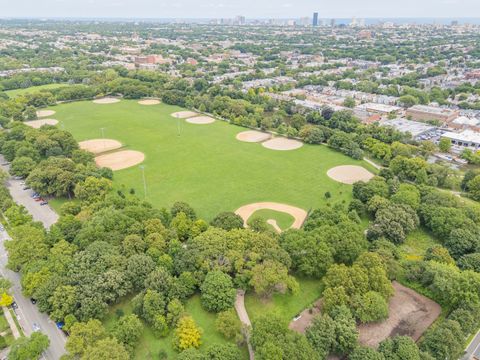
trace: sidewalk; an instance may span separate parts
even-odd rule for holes
[[[14,337],[15,340],[21,336],[19,331],[13,318],[8,308],[6,307],[4,307],[2,308],[6,319],[9,324],[11,330]]]

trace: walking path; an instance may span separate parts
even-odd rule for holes
[[[13,318],[8,308],[7,307],[3,307],[3,312],[7,321],[8,322],[13,335],[15,340],[21,336],[19,331]]]
[[[245,307],[244,300],[245,291],[240,289],[238,289],[236,298],[234,306],[238,316],[242,324],[243,324],[250,328],[251,326],[251,322]],[[249,355],[250,360],[254,360],[254,352],[252,347],[249,341],[249,334],[245,334],[247,335],[247,340]]]
[[[379,170],[381,170],[383,167],[377,164],[371,160],[365,157],[362,159],[374,167]]]

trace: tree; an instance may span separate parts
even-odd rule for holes
[[[457,321],[451,320],[445,320],[437,326],[428,330],[425,334],[421,345],[421,349],[431,354],[436,359],[458,359],[463,352],[464,344],[464,336],[460,326]]]
[[[0,297],[0,307],[7,307],[11,305],[13,301],[13,297],[5,292],[3,292]]]
[[[418,104],[419,102],[419,100],[415,97],[411,95],[403,95],[405,96],[401,96],[398,100],[399,104],[401,104],[403,107],[408,108]]]
[[[354,349],[357,344],[358,338],[358,333],[356,327],[356,323],[350,311],[346,306],[340,306],[331,312],[331,316],[335,323],[335,328],[336,340],[333,352],[340,354],[348,354]]]
[[[107,338],[99,340],[85,349],[84,355],[81,358],[81,360],[99,359],[120,360],[129,360],[130,358],[128,353],[122,345],[118,343],[116,339],[110,338]]]
[[[30,157],[23,156],[21,157],[17,157],[13,160],[11,164],[10,171],[12,175],[19,176],[23,178],[27,177],[30,173],[35,167],[37,165],[35,161],[30,158]]]
[[[178,325],[174,332],[173,339],[173,346],[177,351],[181,351],[185,350],[189,348],[198,348],[201,344],[201,339],[202,331],[195,323],[192,317],[186,316],[179,320]]]
[[[348,359],[351,360],[385,360],[385,357],[380,353],[374,349],[367,347],[361,346],[357,346],[354,350],[349,356]]]
[[[467,186],[470,194],[472,198],[478,201],[480,201],[480,175],[477,176],[468,182]]]
[[[184,202],[178,202],[174,203],[171,209],[171,214],[172,218],[174,218],[180,213],[184,213],[189,219],[193,221],[196,220],[196,216],[195,212],[192,207],[188,204]]]
[[[369,291],[358,299],[358,302],[355,310],[355,314],[358,319],[363,323],[380,321],[386,319],[388,316],[388,305],[385,299],[378,293],[373,291]]]
[[[39,332],[35,332],[29,337],[22,337],[15,340],[11,346],[10,351],[8,358],[10,360],[26,360],[39,359],[42,353],[46,350],[50,343],[50,341],[47,336]]]
[[[244,225],[243,219],[238,215],[232,212],[223,212],[219,214],[211,221],[210,225],[216,227],[221,228],[227,231],[231,231],[230,230],[243,228],[243,223]]]
[[[326,315],[317,315],[313,320],[311,324],[307,329],[305,334],[307,339],[319,355],[319,359],[325,359],[333,350],[336,346],[337,339],[336,338],[336,323],[329,315],[325,314]]]
[[[354,108],[356,104],[355,100],[351,97],[346,97],[344,101],[343,106],[344,106],[348,108]]]
[[[394,336],[396,337],[386,339],[379,344],[378,350],[384,357],[387,360],[405,359],[406,360],[420,360],[420,351],[415,343],[412,338],[405,336]]]
[[[230,309],[219,313],[215,322],[215,328],[221,333],[228,339],[233,339],[237,337],[240,333],[241,328],[241,324],[236,313],[233,309]]]
[[[278,262],[270,260],[268,260],[261,264],[256,265],[252,270],[252,277],[250,281],[250,284],[258,295],[268,298],[272,296],[274,292],[285,293],[288,289],[294,294],[298,289],[298,284],[294,278],[288,274],[288,269],[282,264]]]
[[[82,182],[76,184],[74,191],[75,197],[81,200],[87,201],[91,203],[99,201],[104,199],[105,195],[111,190],[112,186],[111,181],[105,178],[98,178],[90,176]]]
[[[119,343],[123,344],[126,350],[132,353],[141,335],[143,330],[143,326],[140,320],[135,314],[130,314],[132,315],[123,316],[115,325],[112,331],[113,336],[117,339]]]
[[[79,322],[74,324],[70,329],[70,335],[67,340],[66,349],[70,355],[75,356],[81,357],[84,353],[87,348],[92,346],[98,341],[106,338],[107,334],[103,326],[99,320],[94,319],[84,323]]]
[[[232,307],[235,301],[236,293],[230,276],[220,271],[210,271],[207,275],[200,289],[201,291],[201,300],[202,304],[208,311],[215,312],[219,312]]]
[[[451,145],[451,140],[447,138],[441,138],[439,142],[439,147],[440,151],[446,153],[450,151],[452,144]]]
[[[374,224],[369,227],[368,236],[371,239],[379,238],[383,236],[395,243],[400,244],[404,242],[408,233],[414,230],[419,224],[419,219],[415,211],[410,206],[401,204],[391,204],[381,208],[376,212]]]
[[[242,359],[242,355],[238,347],[232,344],[229,343],[225,344],[214,344],[209,346],[206,351],[205,355],[205,359],[214,360],[238,360]]]

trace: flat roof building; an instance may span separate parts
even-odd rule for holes
[[[383,126],[390,126],[401,132],[406,133],[410,133],[414,139],[416,139],[425,134],[437,129],[437,127],[427,124],[420,122],[413,121],[399,118],[400,119],[386,120],[382,120],[378,123]]]
[[[465,130],[459,133],[451,132],[446,132],[441,135],[442,138],[446,138],[451,140],[452,144],[458,146],[477,149],[480,148],[480,133],[470,130]]]
[[[393,106],[389,105],[374,103],[366,103],[357,106],[358,109],[364,110],[368,112],[382,114],[388,115],[387,114],[395,113],[401,110],[401,108],[397,106]]]
[[[312,25],[315,27],[319,26],[318,25],[318,12],[314,12],[313,15],[313,20]]]
[[[419,121],[439,121],[442,123],[448,123],[456,119],[460,114],[458,110],[445,109],[437,107],[421,105],[416,105],[406,110],[408,111],[406,113],[412,120]]]

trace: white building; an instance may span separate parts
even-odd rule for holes
[[[450,139],[453,145],[466,148],[479,149],[480,147],[480,133],[470,130],[465,130],[459,133],[451,132],[446,132],[441,135],[442,138]]]

